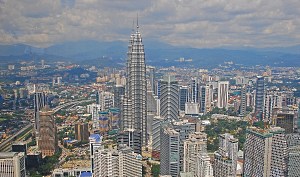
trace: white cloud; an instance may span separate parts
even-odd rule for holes
[[[154,39],[176,45],[199,47],[240,46],[254,46],[258,47],[275,46],[284,46],[300,44],[300,10],[300,0],[254,0],[250,1],[240,0],[153,0],[130,0],[126,1],[122,0],[65,0],[0,0],[0,43],[26,43],[37,46],[45,46],[60,42],[82,40],[88,39],[113,41],[114,40],[128,40],[133,21],[139,13],[141,31],[145,39]]]

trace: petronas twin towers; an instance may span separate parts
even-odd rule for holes
[[[122,131],[119,140],[121,143],[126,144],[134,149],[134,152],[141,153],[142,147],[147,144],[147,130],[146,132],[147,122],[147,107],[146,92],[147,94],[146,85],[146,72],[145,59],[144,46],[142,42],[142,38],[140,33],[138,23],[136,29],[136,30],[132,32],[129,42],[127,56],[128,56],[127,65],[127,75],[126,88],[125,95],[123,99],[122,121],[121,126]]]

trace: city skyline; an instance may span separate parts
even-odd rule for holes
[[[172,1],[159,0],[149,1],[113,1],[115,2],[88,0],[80,1],[68,0],[40,1],[36,2],[32,0],[22,1],[10,1],[0,0],[0,17],[1,21],[0,28],[0,44],[12,44],[23,43],[39,47],[44,47],[67,41],[95,40],[100,41],[127,41],[127,35],[131,29],[132,20],[136,18],[137,12],[141,20],[142,31],[145,39],[151,39],[173,45],[201,48],[228,47],[283,47],[296,45],[300,44],[299,28],[300,24],[298,8],[300,4],[298,1],[291,0],[285,1],[281,0],[273,1],[269,0],[265,1],[219,1],[215,0],[209,1],[188,1],[184,0]]]

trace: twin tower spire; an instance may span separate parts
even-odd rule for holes
[[[147,144],[147,107],[146,92],[147,94],[146,85],[146,70],[145,59],[144,46],[142,42],[142,38],[139,30],[138,21],[137,17],[136,31],[133,30],[131,34],[128,46],[127,58],[126,77],[126,89],[124,97],[122,103],[122,119],[121,128],[122,132],[121,134],[122,143],[127,145],[133,148],[136,153],[141,153],[142,147]]]

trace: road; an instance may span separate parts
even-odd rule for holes
[[[31,130],[32,130],[33,124],[29,124],[23,128],[15,134],[10,137],[2,142],[0,145],[0,151],[1,153],[4,149],[5,151],[9,150],[8,145],[9,147],[12,141],[13,141],[15,137],[17,137],[21,134],[25,132],[26,133]],[[63,104],[58,106],[53,109],[54,114],[55,113],[61,109],[65,107],[78,104],[82,103],[91,102],[95,100],[77,100],[79,101],[74,101]]]
[[[23,128],[15,134],[10,137],[0,144],[0,151],[4,150],[6,149],[9,144],[10,146],[11,141],[16,137],[18,137],[18,136],[26,131],[28,131],[34,126],[31,124],[29,124]]]

